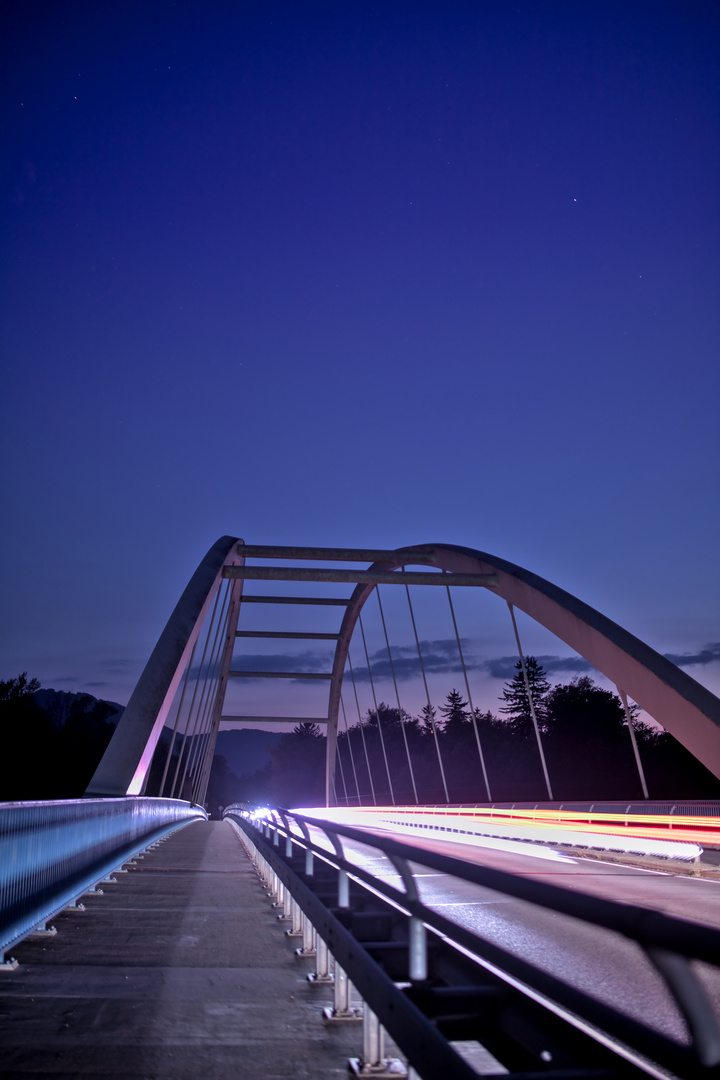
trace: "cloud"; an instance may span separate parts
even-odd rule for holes
[[[403,680],[421,676],[421,667],[416,646],[399,646],[391,645],[392,667],[388,658],[387,648],[382,648],[370,654],[370,662],[373,678],[383,679],[392,677],[393,669],[397,679]],[[420,643],[423,665],[426,673],[461,672],[462,668],[455,639],[439,639],[430,641],[426,640]],[[369,682],[369,673],[365,661],[361,665],[354,664],[353,668],[356,681]],[[465,655],[467,647],[471,644],[467,639],[461,639],[467,670],[478,669],[478,662],[469,655]]]
[[[75,683],[79,681],[78,677],[74,676],[59,676],[52,681],[55,683]]]
[[[233,661],[233,670],[240,671],[307,672],[330,672],[332,664],[329,654],[308,650],[301,653],[243,654]],[[391,645],[392,667],[385,646],[370,653],[370,663],[373,681],[391,680],[393,673],[399,682],[421,677],[421,668],[416,645]],[[461,674],[462,668],[456,640],[452,638],[420,641],[423,666],[427,674]],[[473,650],[473,641],[464,637],[461,641],[466,670],[496,679],[509,680],[515,675],[517,655],[492,658],[477,657]],[[558,672],[584,673],[593,670],[592,665],[580,657],[566,657],[545,655],[536,657],[549,675]],[[355,651],[353,672],[356,682],[365,683],[371,681],[365,657]],[[195,667],[192,673],[193,677],[197,676],[199,669]]]
[[[547,674],[551,675],[560,672],[585,673],[594,670],[593,665],[581,657],[565,657],[549,655],[538,655],[534,658],[541,664]],[[484,663],[491,678],[507,680],[513,678],[516,673],[517,655],[490,659]]]
[[[456,674],[463,671],[455,638],[420,642],[424,668],[427,673]],[[483,658],[474,654],[472,640],[461,639],[466,671],[478,672],[491,678],[507,680],[512,678],[516,672],[517,655],[493,658]],[[416,648],[412,646],[392,646],[393,666],[397,679],[419,678],[421,671]],[[580,657],[563,657],[555,655],[536,656],[549,675],[558,672],[584,673],[593,670],[592,664]],[[390,678],[392,674],[386,650],[381,648],[370,656],[373,678]],[[369,681],[367,665],[355,669],[355,679],[361,681]]]
[[[705,665],[720,660],[720,643],[712,643],[707,645],[700,651],[696,653],[674,654],[669,653],[664,655],[670,661],[680,667],[686,667],[696,665]]]
[[[89,681],[84,684],[89,687],[102,687],[110,684],[106,681]]]
[[[264,654],[252,654],[244,653],[234,659],[231,665],[232,671],[262,672],[330,673],[332,666],[332,653],[307,650],[303,652]],[[200,666],[195,665],[191,672],[191,678],[197,678],[201,671]],[[202,670],[204,676],[207,664]],[[261,681],[252,679],[248,681]]]
[[[303,652],[266,654],[242,654],[233,661],[233,670],[311,673],[331,673],[332,661],[330,652],[307,650]],[[372,678],[379,681],[392,679],[393,670],[397,681],[405,681],[421,677],[421,668],[416,645],[391,645],[392,667],[385,646],[370,653]],[[423,664],[426,673],[455,675],[462,672],[456,639],[452,638],[420,641]],[[507,681],[516,675],[517,654],[489,658],[476,655],[472,639],[462,638],[461,642],[467,671],[477,673],[493,679]],[[579,656],[561,656],[554,653],[535,656],[548,676],[577,675],[591,673],[596,670],[590,662]],[[667,658],[679,666],[705,665],[720,660],[720,643],[708,645],[696,653],[678,654],[666,654]],[[354,649],[353,670],[355,681],[366,684],[370,679],[364,655]],[[196,666],[191,674],[196,677],[200,668]]]

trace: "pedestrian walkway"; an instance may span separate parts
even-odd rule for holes
[[[294,956],[295,939],[288,940],[232,827],[224,822],[196,822],[177,832],[99,894],[85,897],[85,911],[70,909],[55,919],[58,936],[26,940],[14,950],[21,967],[0,977],[0,1074],[5,1078],[109,1078],[113,1080],[260,1080],[346,1077],[348,1059],[361,1049],[361,1024],[323,1026],[320,1010],[332,1000],[332,986],[314,986],[305,979],[313,964]]]

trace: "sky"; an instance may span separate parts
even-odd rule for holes
[[[431,541],[467,545],[517,563],[574,593],[657,649],[682,658],[695,679],[720,690],[718,515],[719,286],[718,6],[707,2],[402,2],[47,2],[12,0],[4,5],[2,115],[2,495],[0,679],[26,671],[47,686],[91,693],[124,703],[185,584],[207,549],[224,533],[257,543],[391,547]],[[491,619],[461,628],[479,663],[499,662],[511,652]],[[568,652],[526,626],[527,648],[551,657]],[[427,624],[425,641],[447,641],[447,627]]]

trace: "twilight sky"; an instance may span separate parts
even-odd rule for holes
[[[573,592],[663,652],[694,657],[687,671],[716,691],[720,688],[718,519],[719,223],[718,78],[719,8],[710,2],[369,2],[202,2],[10,2],[4,5],[2,205],[3,385],[2,679],[26,669],[45,684],[125,702],[162,627],[198,561],[218,536],[229,532],[256,543],[387,546],[440,541],[473,546],[521,564]],[[489,630],[463,625],[481,664],[497,663],[513,651]],[[568,655],[525,626],[527,649]],[[426,640],[446,641],[447,626],[427,627]]]

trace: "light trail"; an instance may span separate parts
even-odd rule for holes
[[[326,809],[305,809],[299,812],[363,828],[379,828],[412,835],[442,833],[444,839],[465,843],[486,844],[488,840],[529,842],[546,845],[568,845],[690,861],[699,858],[704,846],[720,845],[720,821],[716,818],[662,815],[626,815],[541,809],[531,810],[394,807],[335,808]]]

